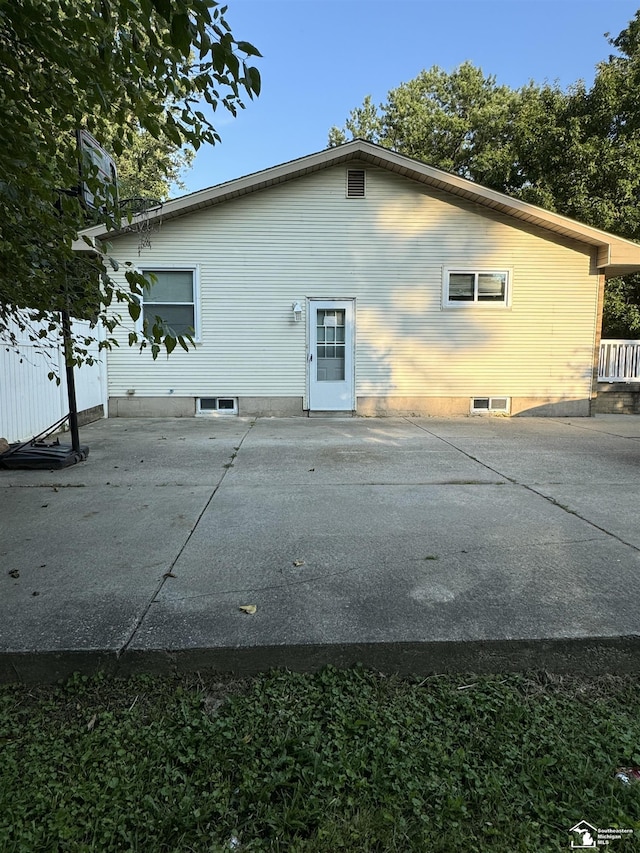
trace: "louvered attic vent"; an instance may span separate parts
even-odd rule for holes
[[[365,170],[359,170],[349,169],[347,172],[347,198],[360,198],[365,197]]]

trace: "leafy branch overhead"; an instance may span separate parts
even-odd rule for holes
[[[110,280],[108,268],[100,258],[73,256],[72,244],[81,229],[90,223],[77,192],[79,167],[75,133],[81,127],[110,146],[117,159],[156,140],[160,152],[197,148],[221,140],[212,118],[218,106],[234,114],[260,92],[260,73],[251,61],[261,55],[251,43],[235,39],[225,18],[226,8],[211,0],[17,0],[0,0],[0,204],[3,214],[0,224],[0,337],[12,320],[23,323],[21,309],[29,309],[33,317],[47,317],[56,326],[55,312],[70,307],[76,316],[87,317],[113,331],[119,320],[105,311],[113,301],[136,305],[135,295],[118,289]],[[96,169],[83,179],[96,197],[99,211],[93,218],[113,226],[119,217],[115,196],[99,182]],[[77,347],[73,359],[82,362],[82,354]]]

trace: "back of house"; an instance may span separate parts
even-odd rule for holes
[[[111,416],[226,414],[282,416],[331,413],[367,415],[464,415],[479,413],[588,416],[591,412],[605,276],[640,269],[640,246],[524,203],[365,142],[357,141],[169,202],[156,215],[159,229],[139,252],[138,237],[125,229],[109,236],[111,253],[121,266],[130,261],[150,279],[141,317],[161,317],[177,333],[192,331],[195,348],[153,361],[149,352],[126,346],[127,328],[121,329],[122,345],[109,354],[109,412]]]

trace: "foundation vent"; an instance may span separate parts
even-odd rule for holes
[[[197,412],[201,415],[238,415],[238,402],[237,398],[227,397],[203,397],[198,399]]]
[[[477,397],[471,399],[471,413],[510,413],[510,397]]]

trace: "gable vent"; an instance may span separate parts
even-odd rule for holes
[[[355,170],[349,169],[347,172],[347,198],[360,198],[365,197],[365,170]]]

